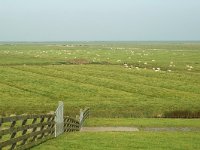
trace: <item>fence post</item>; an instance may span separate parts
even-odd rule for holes
[[[55,112],[55,137],[56,137],[63,133],[64,131],[64,118],[63,114],[64,110],[64,105],[62,101],[59,101],[58,107],[57,108]]]
[[[83,120],[83,116],[84,114],[83,109],[80,109],[80,116],[79,117],[80,127],[82,127]]]

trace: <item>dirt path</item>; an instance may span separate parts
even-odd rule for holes
[[[200,132],[200,128],[184,127],[146,127],[142,128],[132,127],[82,127],[81,130],[81,132],[128,132],[145,131],[150,131],[154,132],[167,131],[171,132],[176,131],[188,132],[191,131],[196,131]]]
[[[134,127],[83,127],[82,129],[81,127],[81,132],[123,132],[121,131],[126,132],[132,132],[139,131],[139,129]]]

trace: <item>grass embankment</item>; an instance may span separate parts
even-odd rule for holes
[[[200,119],[172,119],[154,118],[89,118],[91,119],[87,119],[84,125],[84,126],[91,127],[129,127],[136,127],[140,128],[147,127],[179,127],[177,128],[182,127],[200,128]]]
[[[141,132],[126,133],[122,132],[107,132],[103,133],[75,133],[65,134],[53,140],[48,141],[32,149],[35,150],[42,150],[46,149],[57,150],[62,150],[66,149],[75,150],[103,150],[101,149],[108,150],[135,150],[133,149],[138,150],[138,149],[143,150],[170,150],[196,150],[200,148],[200,135],[199,133],[191,132],[183,132],[185,133],[177,132]]]

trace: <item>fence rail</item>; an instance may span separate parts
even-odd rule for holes
[[[64,104],[60,101],[57,109],[54,114],[31,115],[22,115],[6,117],[0,118],[0,150],[4,150],[11,149],[11,150],[16,149],[22,150],[31,148],[32,147],[52,138],[56,137],[64,132],[71,132],[80,131],[81,128],[85,120],[85,119],[89,117],[89,108],[85,108],[83,111],[81,108],[79,118],[74,118],[67,116],[63,116]]]
[[[68,116],[65,116],[64,119],[64,132],[70,132],[79,131],[80,129],[80,122],[77,120]]]
[[[88,108],[85,108],[83,111],[81,108],[80,113],[80,120],[79,118],[80,123],[80,127],[82,127],[83,123],[84,123],[85,119],[89,117],[90,108],[86,107]]]
[[[47,114],[43,115],[25,115],[15,116],[0,118],[0,150],[9,149],[26,149],[31,147],[53,137],[54,132],[55,120],[54,122],[55,115],[53,114]]]

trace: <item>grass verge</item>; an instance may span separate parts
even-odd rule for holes
[[[56,150],[63,150],[67,149],[74,150],[130,150],[148,150],[170,150],[196,150],[200,148],[200,133],[190,132],[155,132],[157,133],[151,132],[137,132],[132,133],[116,132],[106,132],[104,133],[75,133],[65,134],[61,136],[56,139],[48,141],[45,143],[34,148],[32,149],[35,150],[43,150],[47,149]]]
[[[176,119],[158,118],[89,118],[91,119],[87,119],[84,125],[84,126],[91,127],[108,127],[112,126],[115,127],[119,126],[128,127],[195,127],[200,128],[200,119]]]

